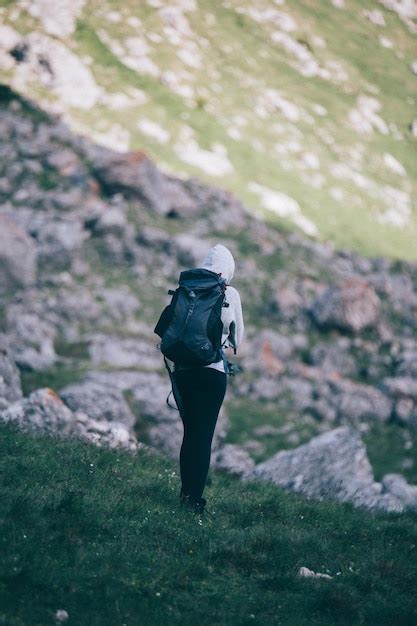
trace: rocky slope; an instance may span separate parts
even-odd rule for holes
[[[247,477],[279,478],[279,484],[317,498],[326,494],[373,508],[396,510],[416,507],[416,491],[397,475],[399,470],[415,481],[414,457],[417,438],[417,265],[344,252],[275,228],[258,219],[230,193],[192,179],[186,181],[167,176],[142,152],[117,153],[72,133],[62,120],[49,116],[5,87],[1,88],[0,138],[0,288],[1,352],[0,419],[88,438],[94,442],[135,449],[144,442],[176,458],[181,438],[179,415],[164,404],[169,388],[153,329],[160,311],[168,300],[167,289],[176,285],[179,270],[199,264],[206,249],[219,240],[230,247],[237,260],[236,285],[242,294],[247,336],[238,359],[242,372],[231,381],[213,449],[213,466]],[[393,474],[376,483],[358,432],[363,433],[378,465],[378,480],[386,473]],[[306,465],[300,470],[302,448],[272,456],[283,448],[293,448],[314,437],[309,445],[321,455],[302,453]],[[349,486],[340,487],[327,466],[339,455],[345,457],[338,474]],[[282,482],[282,463],[295,467],[295,473]]]
[[[315,238],[364,252],[416,260],[417,215],[416,106],[417,60],[416,48],[417,3],[413,0],[328,0],[324,2],[271,0],[225,0],[214,3],[207,0],[148,0],[144,2],[101,0],[63,0],[53,3],[43,0],[0,0],[0,78],[21,92],[35,97],[51,110],[61,110],[74,127],[102,144],[121,150],[145,148],[167,171],[202,177],[208,182],[228,187],[257,212]]]

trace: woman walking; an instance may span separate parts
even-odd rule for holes
[[[207,500],[202,497],[206,482],[210,464],[212,441],[220,409],[224,399],[227,386],[227,376],[224,358],[207,365],[195,366],[175,365],[173,375],[177,391],[181,401],[181,415],[184,431],[180,454],[181,489],[180,496],[181,503],[197,512],[203,512]],[[244,333],[244,327],[240,296],[237,290],[230,285],[235,269],[235,261],[230,251],[224,246],[219,244],[211,248],[203,262],[201,268],[214,272],[226,281],[225,304],[221,312],[221,321],[223,325],[221,344],[223,348],[232,347],[235,351],[241,343]]]

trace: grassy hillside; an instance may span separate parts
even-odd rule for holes
[[[72,23],[54,26],[54,11],[47,15],[39,10],[40,0],[31,2],[25,11],[23,3],[0,0],[2,22],[21,37],[40,32],[42,39],[29,39],[28,59],[12,63],[6,43],[1,78],[53,108],[63,111],[74,127],[119,150],[143,148],[169,171],[197,176],[233,190],[255,211],[311,235],[361,252],[416,259],[417,213],[417,179],[416,140],[410,130],[415,114],[417,78],[410,67],[416,56],[416,38],[405,23],[376,0],[351,0],[342,8],[314,0],[296,0],[286,3],[269,0],[234,0],[213,3],[208,0],[124,2],[89,0],[73,10]],[[37,65],[40,52],[48,61],[51,71]]]
[[[2,490],[0,518],[3,553],[0,568],[0,623],[10,626],[44,626],[55,623],[56,610],[65,610],[69,615],[68,624],[95,625],[220,624],[234,626],[245,624],[326,624],[407,625],[416,624],[417,529],[415,516],[372,515],[345,505],[307,502],[264,484],[243,484],[223,475],[213,473],[211,486],[207,489],[212,514],[202,519],[178,509],[177,499],[179,483],[175,465],[161,456],[142,451],[135,457],[74,441],[25,435],[10,427],[0,427]],[[332,580],[298,578],[297,573],[302,566],[333,576]]]

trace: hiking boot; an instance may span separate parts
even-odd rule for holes
[[[204,512],[206,504],[206,499],[204,498],[200,498],[200,499],[196,501],[191,500],[188,496],[186,503],[186,505],[187,509],[197,514],[201,514]]]
[[[179,497],[181,506],[182,506],[186,505],[189,499],[190,495],[184,492],[182,488],[181,488]]]

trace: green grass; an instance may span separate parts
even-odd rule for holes
[[[0,623],[10,626],[45,626],[53,623],[56,610],[67,610],[70,622],[79,626],[216,624],[233,626],[247,624],[287,624],[411,625],[416,623],[417,547],[417,527],[415,515],[378,515],[331,503],[311,503],[262,483],[242,483],[215,472],[206,493],[213,514],[202,519],[178,509],[179,482],[176,463],[142,450],[134,458],[126,453],[104,450],[81,442],[23,434],[10,426],[0,427],[2,490],[0,516],[2,548],[0,567]],[[302,566],[333,575],[333,580],[298,579],[297,571]]]
[[[59,339],[55,341],[54,346],[56,353],[59,355],[75,359],[88,360],[90,355],[89,354],[89,343],[86,341],[69,342],[60,337]]]

